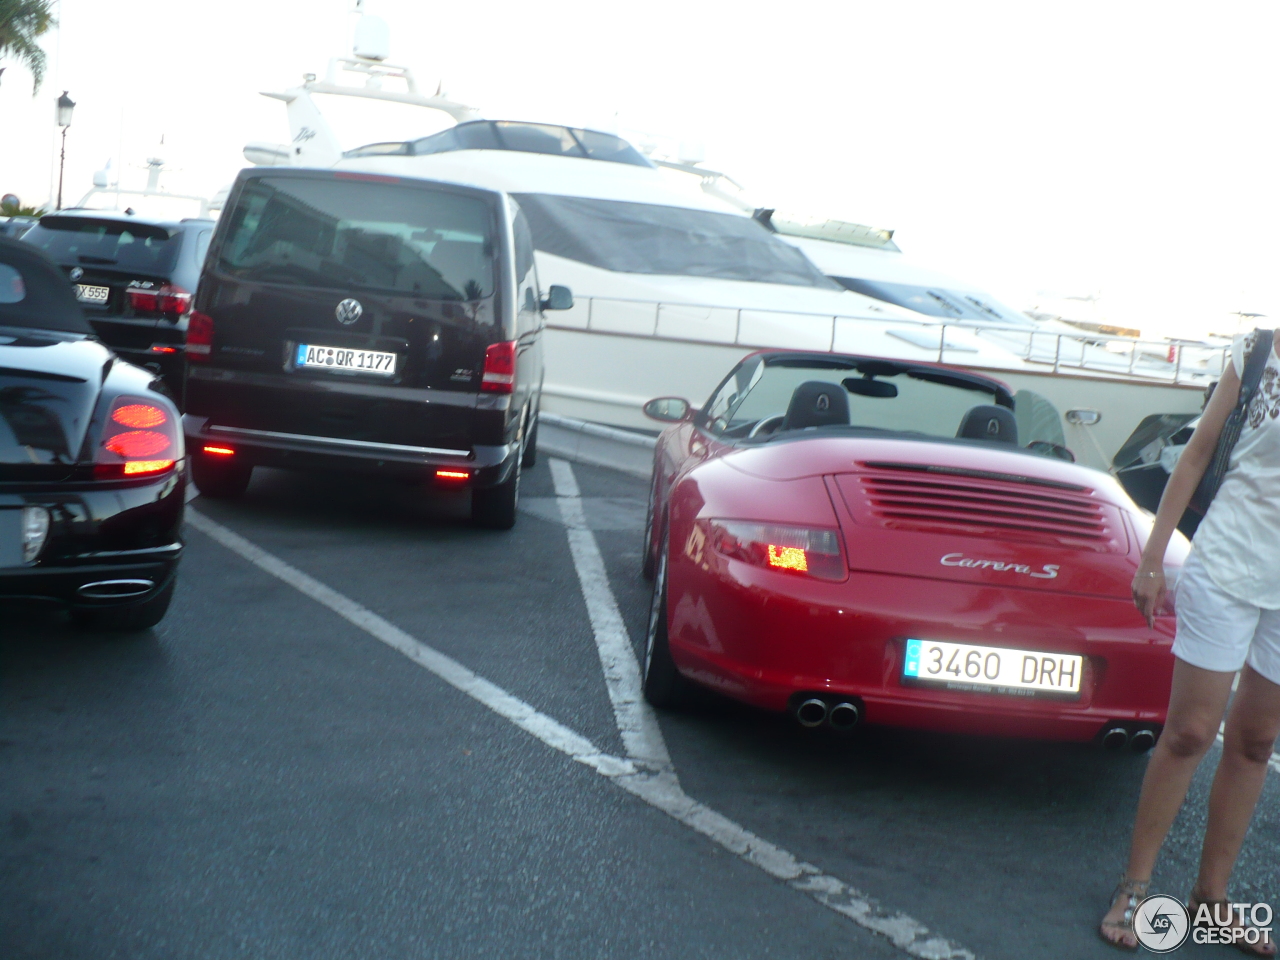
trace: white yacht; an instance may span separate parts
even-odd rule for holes
[[[540,285],[565,284],[576,294],[575,308],[555,315],[546,332],[547,379],[543,391],[543,410],[614,426],[648,429],[639,407],[655,395],[679,395],[701,402],[724,372],[747,351],[768,347],[860,353],[959,365],[997,376],[1017,391],[1020,437],[1068,446],[1080,461],[1103,469],[1146,414],[1193,413],[1201,408],[1203,389],[1221,373],[1225,353],[1219,345],[1137,341],[1083,331],[1065,324],[1038,322],[970,286],[915,265],[897,248],[890,232],[842,222],[796,218],[748,203],[724,175],[688,163],[654,160],[613,134],[552,124],[486,119],[473,107],[419,92],[409,69],[387,63],[386,25],[366,15],[359,25],[354,56],[332,60],[324,80],[308,74],[304,84],[270,96],[286,102],[292,138],[289,144],[249,144],[244,155],[253,163],[328,167],[457,182],[505,190],[519,202],[533,229]],[[403,103],[445,113],[455,125],[416,140],[376,143],[344,151],[312,96],[331,94]]]

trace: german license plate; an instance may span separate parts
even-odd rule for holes
[[[110,290],[109,287],[83,284],[76,284],[76,296],[81,302],[97,304],[105,304],[108,299]]]
[[[1056,694],[1074,698],[1079,696],[1083,667],[1083,656],[925,640],[907,639],[903,670],[903,682],[951,689],[1025,696]]]
[[[298,344],[295,365],[300,368],[365,373],[387,376],[393,375],[396,371],[397,354],[390,352],[371,351],[319,345]]]

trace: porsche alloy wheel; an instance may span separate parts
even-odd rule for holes
[[[657,560],[642,670],[642,687],[645,698],[653,707],[664,708],[678,706],[686,696],[688,683],[679,673],[671,656],[668,643],[667,610],[667,539],[664,535]]]

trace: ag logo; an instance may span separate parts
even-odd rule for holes
[[[1178,949],[1187,939],[1190,929],[1190,918],[1186,907],[1176,898],[1165,895],[1154,895],[1146,898],[1138,904],[1133,917],[1133,929],[1137,942],[1153,953],[1166,954]]]
[[[337,321],[345,325],[350,325],[358,321],[362,314],[363,310],[362,306],[359,301],[352,298],[347,298],[340,302],[335,309],[335,314]]]
[[[69,273],[70,279],[74,281],[77,281],[83,277],[84,272],[82,268],[77,266],[71,269]]]

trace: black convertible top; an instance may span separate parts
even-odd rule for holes
[[[92,329],[75,297],[71,284],[57,265],[41,251],[27,243],[0,236],[0,324],[73,333],[92,334]]]

